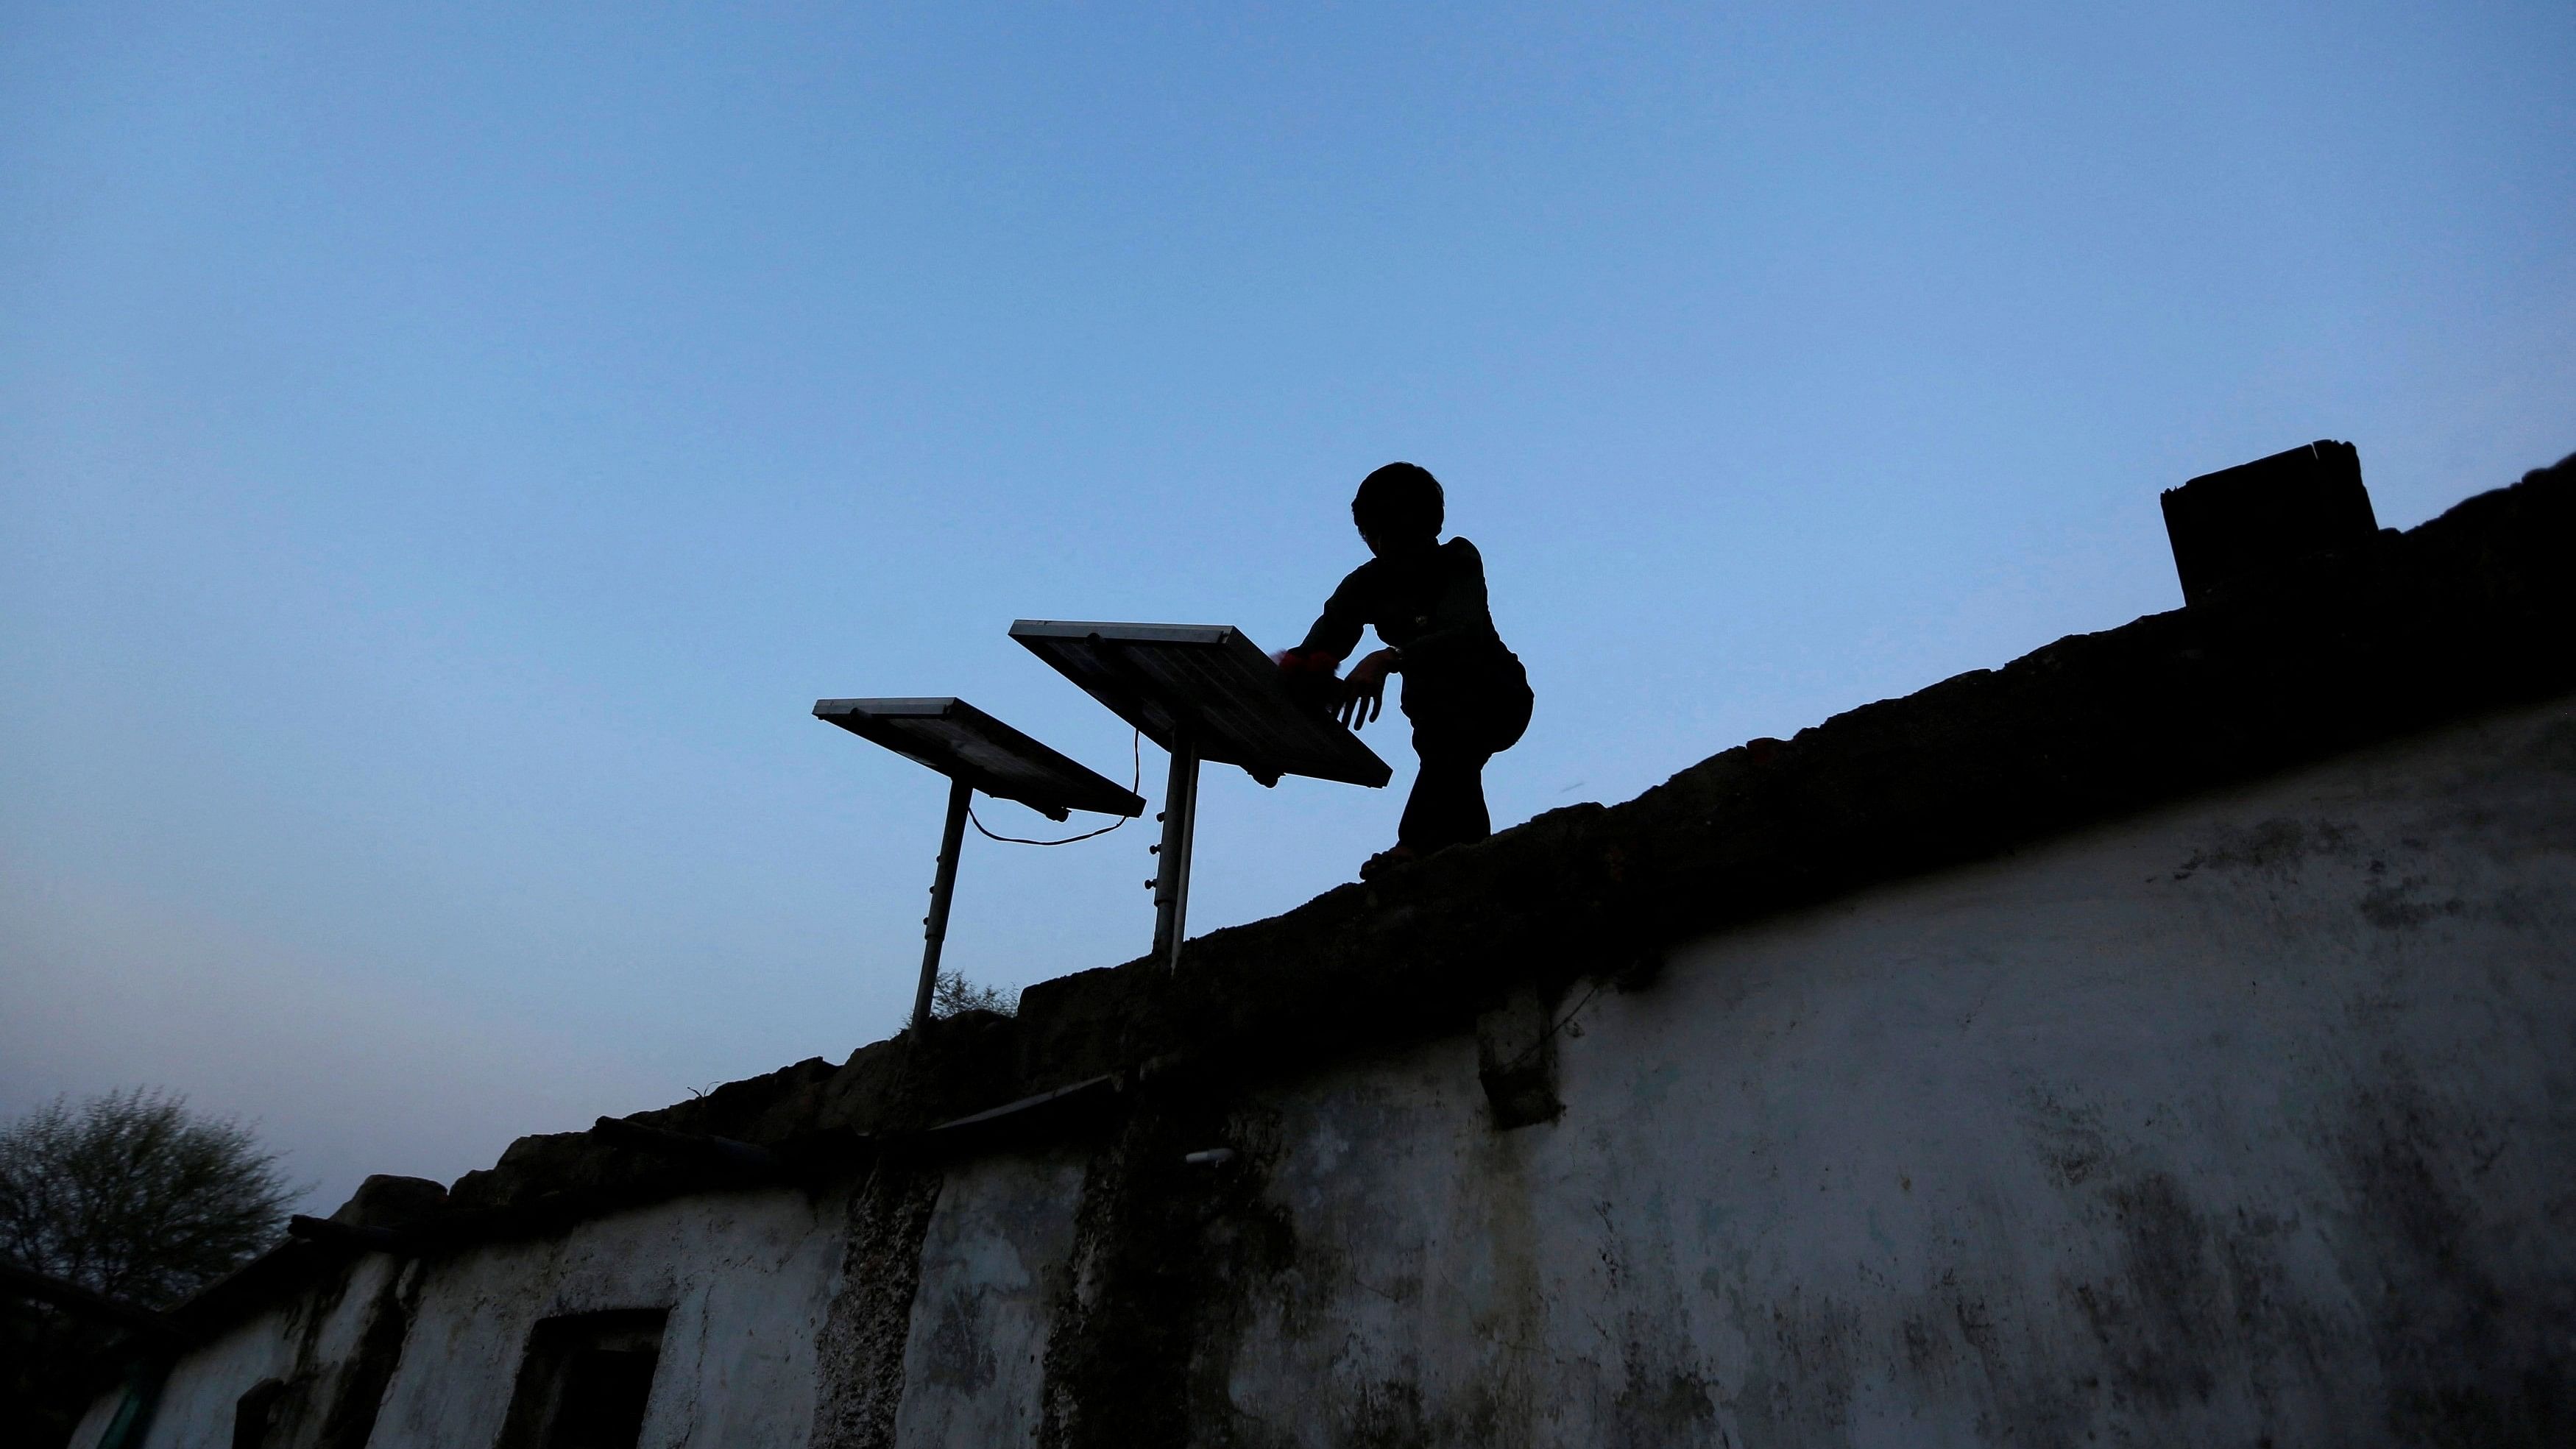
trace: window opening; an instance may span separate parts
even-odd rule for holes
[[[634,1449],[640,1440],[668,1310],[648,1309],[598,1312],[540,1320],[532,1332],[500,1440],[500,1449]]]
[[[282,1380],[270,1378],[257,1383],[237,1400],[231,1441],[232,1449],[267,1449],[272,1431],[281,1417],[281,1404],[288,1387]]]

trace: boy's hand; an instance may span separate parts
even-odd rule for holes
[[[1341,722],[1357,732],[1382,713],[1384,684],[1387,675],[1400,669],[1401,656],[1398,650],[1388,648],[1379,650],[1363,658],[1352,670],[1344,682],[1345,696],[1337,715]]]
[[[1343,700],[1343,682],[1338,675],[1339,659],[1321,650],[1309,652],[1290,650],[1276,656],[1288,694],[1302,710],[1319,717],[1332,717]]]

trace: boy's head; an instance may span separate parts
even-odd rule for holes
[[[1374,552],[1436,541],[1444,521],[1444,499],[1440,484],[1429,471],[1409,462],[1394,462],[1373,471],[1362,482],[1352,503],[1353,521]]]

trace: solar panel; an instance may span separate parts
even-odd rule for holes
[[[1061,822],[1075,809],[1131,817],[1143,814],[1144,802],[1138,795],[957,698],[818,699],[813,714],[991,796],[1017,801]]]
[[[1232,626],[1212,626],[1020,620],[1009,631],[1014,638],[1167,750],[1173,749],[1177,725],[1188,724],[1197,757],[1238,765],[1266,785],[1291,774],[1380,788],[1391,776],[1389,766],[1335,718],[1301,706],[1289,693],[1274,662]]]

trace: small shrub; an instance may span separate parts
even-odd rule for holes
[[[935,979],[932,998],[932,1014],[935,1019],[944,1019],[969,1010],[989,1011],[1005,1016],[1016,1016],[1020,993],[1017,988],[1001,988],[972,983],[959,972],[943,971]]]

